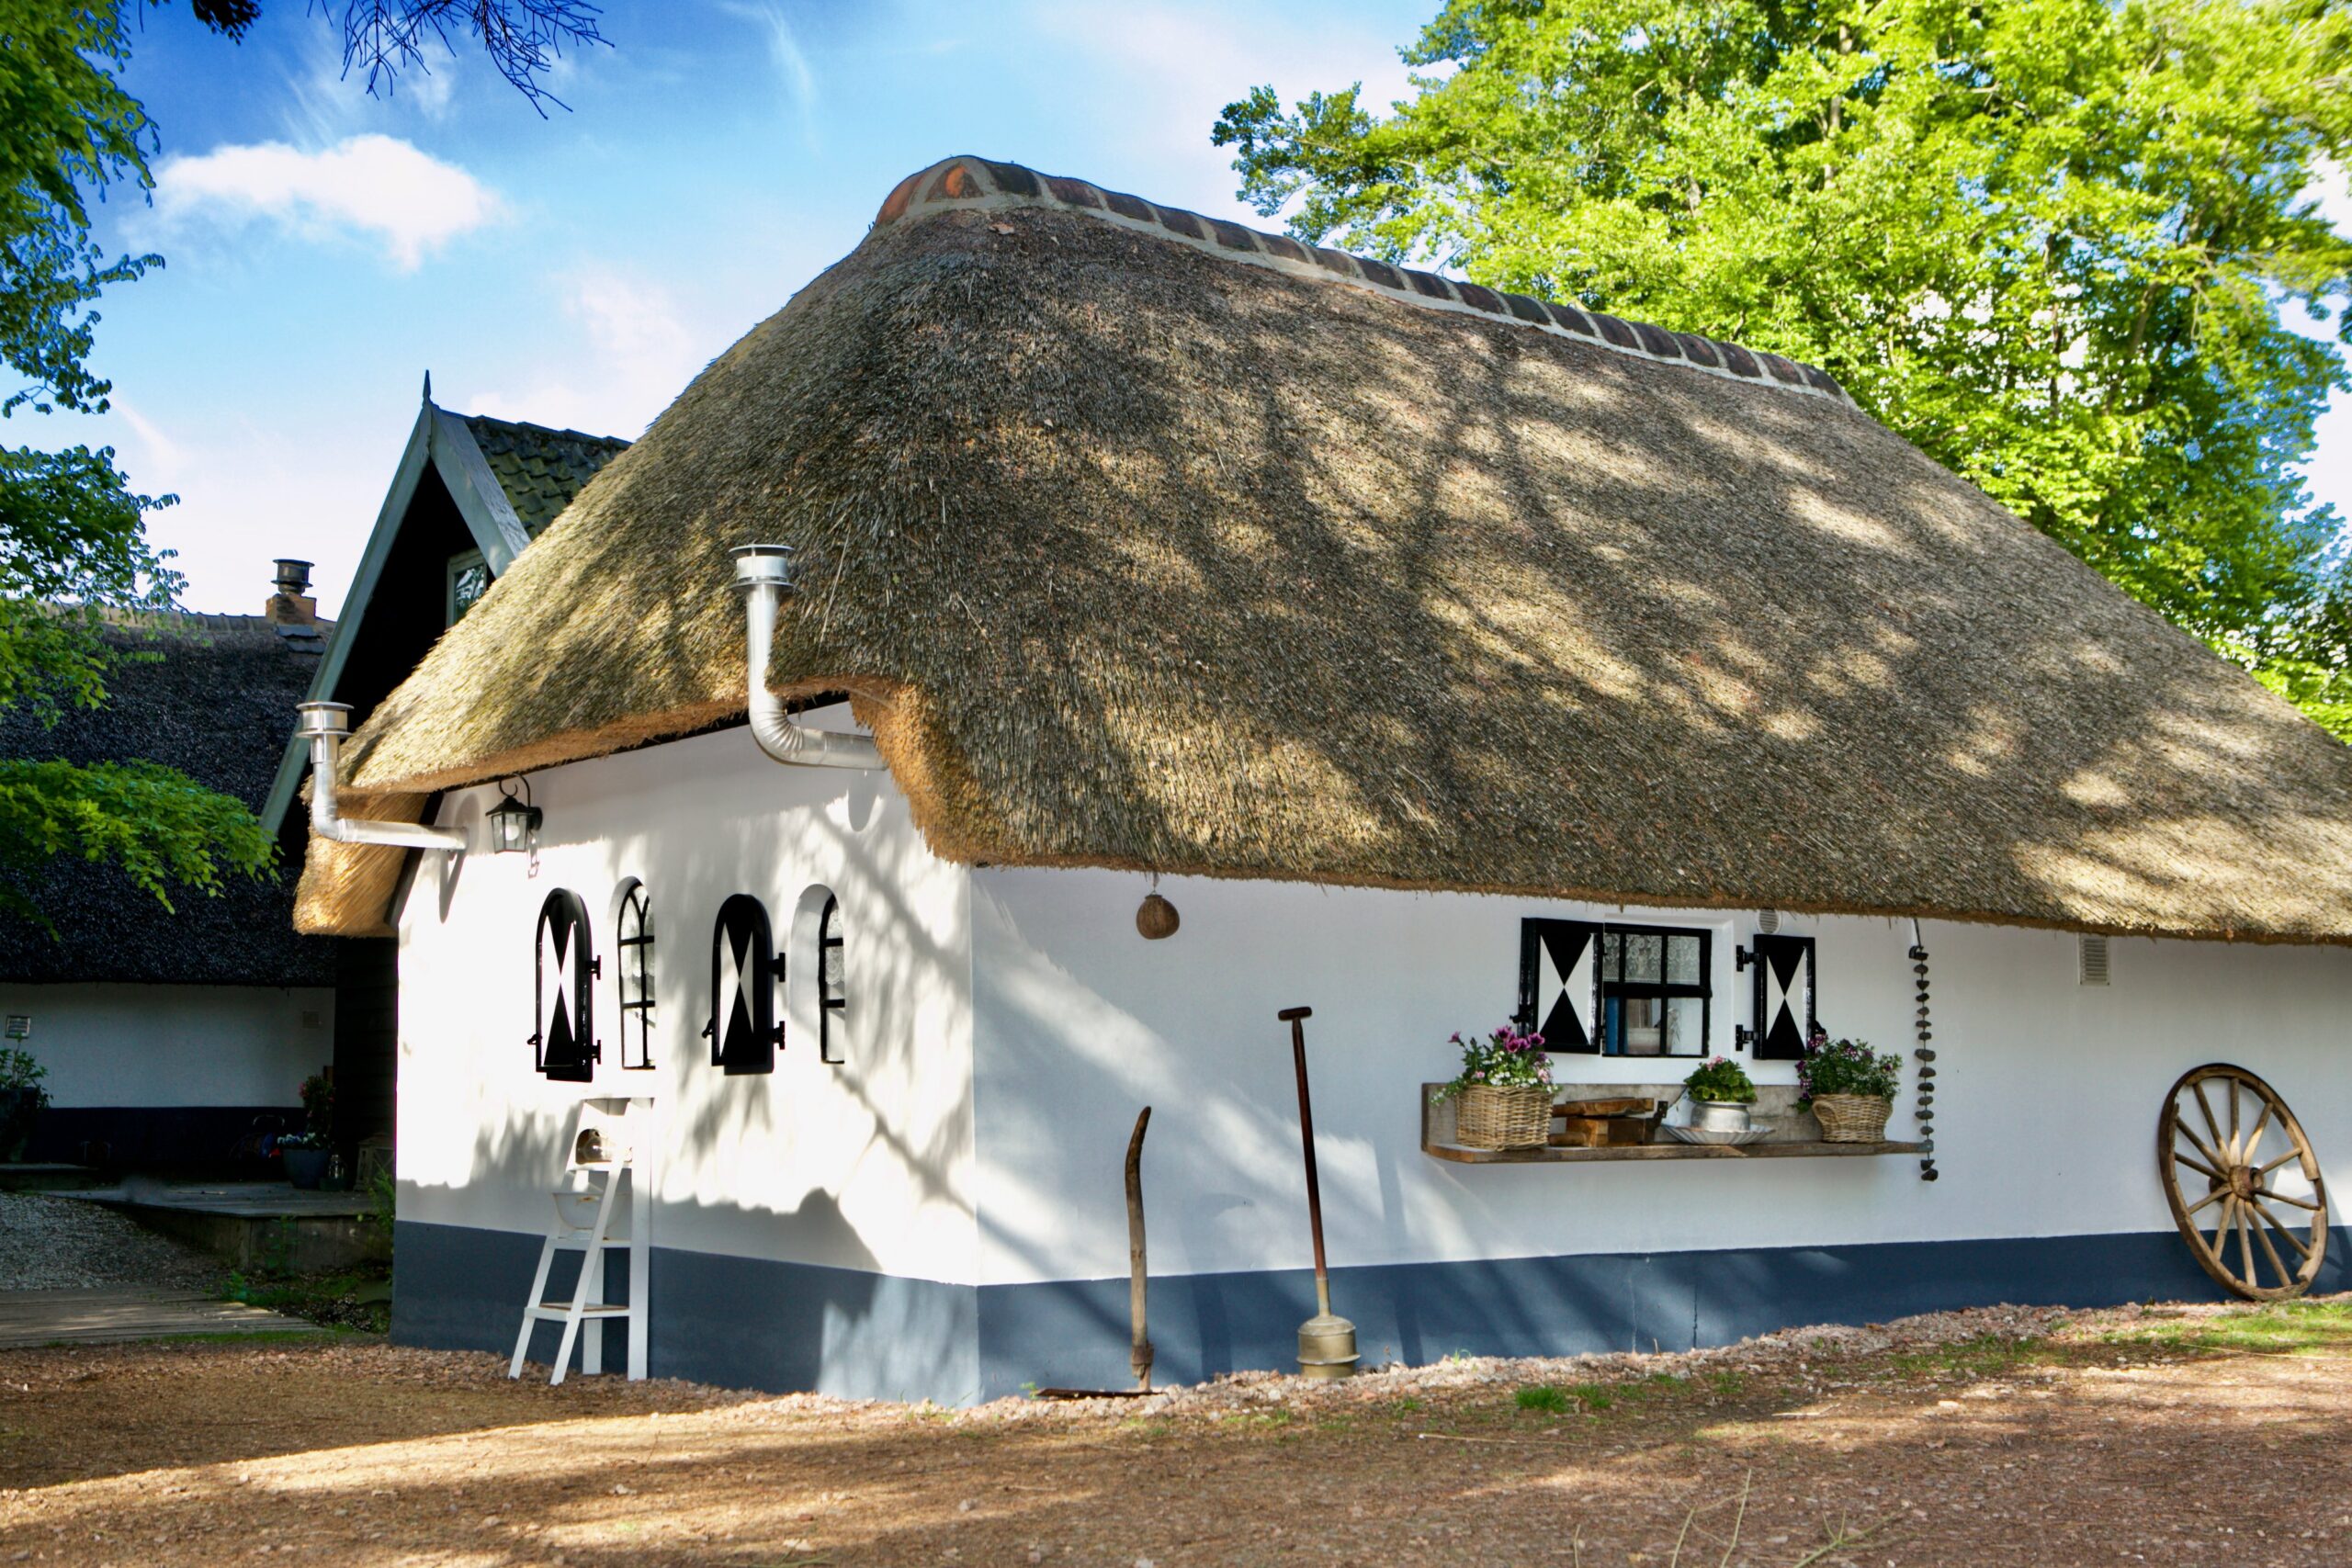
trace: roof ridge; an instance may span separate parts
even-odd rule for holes
[[[498,416],[459,412],[454,410],[446,410],[453,417],[470,424],[486,424],[626,448],[633,443],[629,438],[593,434],[569,427],[552,427],[527,421],[503,419]]]
[[[1858,406],[1827,372],[1776,354],[1469,283],[1300,241],[1188,210],[1170,208],[1074,178],[1045,175],[1023,166],[960,153],[912,174],[894,187],[876,215],[874,230],[933,211],[1033,208],[1076,212],[1240,262],[1327,282],[1340,282],[1420,307],[1505,321],[1639,358],[1675,364],[1702,373]]]

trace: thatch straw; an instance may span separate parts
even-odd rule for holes
[[[754,539],[797,546],[806,590],[786,614],[769,678],[785,694],[850,691],[935,851],[949,858],[1711,906],[1905,914],[2199,936],[2352,942],[2352,752],[1819,384],[1714,372],[1514,319],[1291,272],[1093,212],[1012,200],[977,179],[967,206],[912,203],[704,373],[637,445],[614,461],[367,723],[350,750],[354,790],[413,795],[611,752],[702,727],[741,710],[742,624],[726,549]],[[320,930],[377,923],[379,878],[320,879],[304,906]]]

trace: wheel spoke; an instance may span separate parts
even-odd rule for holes
[[[2194,1203],[2188,1206],[2184,1212],[2187,1215],[2193,1216],[2206,1207],[2230,1195],[2228,1188],[2218,1188],[2209,1192],[2207,1196]]]
[[[2227,1269],[2223,1258],[2223,1250],[2233,1222],[2236,1204],[2234,1195],[2223,1190],[2224,1201],[2211,1244],[2211,1250],[2217,1265]]]
[[[2252,1205],[2265,1221],[2295,1248],[2301,1257],[2308,1259],[2312,1255],[2312,1247],[2300,1238],[2269,1212],[2258,1197],[2252,1201]]]
[[[2321,1213],[2323,1206],[2321,1202],[2300,1198],[2274,1190],[2266,1189],[2262,1193],[2263,1197],[2293,1206],[2313,1213]]]
[[[2267,1229],[2258,1224],[2253,1233],[2276,1272],[2280,1285],[2284,1286],[2291,1281],[2294,1277],[2286,1267],[2269,1238]],[[2258,1202],[2250,1206],[2259,1208]]]
[[[2260,1167],[2255,1173],[2257,1179],[2267,1177],[2270,1173],[2290,1162],[2301,1157],[2301,1151],[2298,1149],[2290,1149],[2285,1155]]]
[[[2228,1099],[2230,1137],[2233,1149],[2236,1149],[2240,1124],[2239,1097],[2237,1081],[2233,1077],[2224,1079]]]
[[[2187,1154],[2182,1153],[2176,1149],[2172,1157],[2178,1163],[2187,1166],[2216,1182],[2222,1182],[2227,1179],[2218,1168]]]
[[[2191,1085],[2191,1091],[2202,1113],[2211,1137],[2216,1146],[2222,1143],[2222,1135],[2205,1092],[2203,1081]]]
[[[2258,1288],[2258,1275],[2253,1260],[2251,1244],[2248,1238],[2249,1224],[2245,1212],[2245,1203],[2234,1204],[2237,1219],[2237,1235],[2240,1258],[2240,1273],[2245,1284]]]
[[[2184,1123],[2177,1122],[2175,1130],[2199,1152],[2212,1168],[2208,1170],[2208,1174],[2213,1174],[2215,1170],[2231,1163],[2196,1136],[2192,1130]]]
[[[2243,1163],[2254,1163],[2255,1154],[2273,1111],[2272,1103],[2266,1099],[2261,1103],[2260,1113],[2247,1134],[2240,1154]]]

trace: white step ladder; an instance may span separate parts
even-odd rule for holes
[[[565,1185],[551,1191],[555,1210],[526,1306],[509,1371],[510,1378],[520,1378],[537,1324],[556,1321],[563,1325],[549,1382],[563,1382],[577,1342],[583,1375],[603,1372],[603,1325],[617,1319],[628,1326],[627,1379],[639,1382],[647,1376],[650,1257],[644,1207],[634,1156],[637,1135],[650,1115],[649,1098],[583,1100],[571,1138]],[[554,1259],[563,1250],[582,1253],[580,1271],[570,1301],[546,1299]],[[629,1266],[627,1302],[611,1302],[607,1265],[611,1247],[626,1248]],[[581,1186],[569,1184],[574,1174],[583,1179]]]

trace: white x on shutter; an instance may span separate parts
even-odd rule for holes
[[[590,987],[596,971],[584,903],[572,892],[560,888],[551,891],[542,907],[536,936],[535,1044],[537,1068],[552,1080],[591,1082],[596,1055],[590,1012]]]
[[[1815,1021],[1815,941],[1809,937],[1759,934],[1753,940],[1756,968],[1756,1058],[1791,1060],[1802,1057]]]
[[[1522,921],[1521,1019],[1532,1023],[1551,1052],[1590,1053],[1600,1049],[1595,1032],[1600,1017],[1598,990],[1600,926],[1587,922],[1532,919]]]
[[[712,1061],[729,1075],[761,1074],[774,1071],[774,1054],[781,1032],[774,1018],[774,992],[780,975],[765,907],[750,895],[736,894],[723,903],[714,927],[712,954],[712,1013],[704,1032],[712,1043]]]

